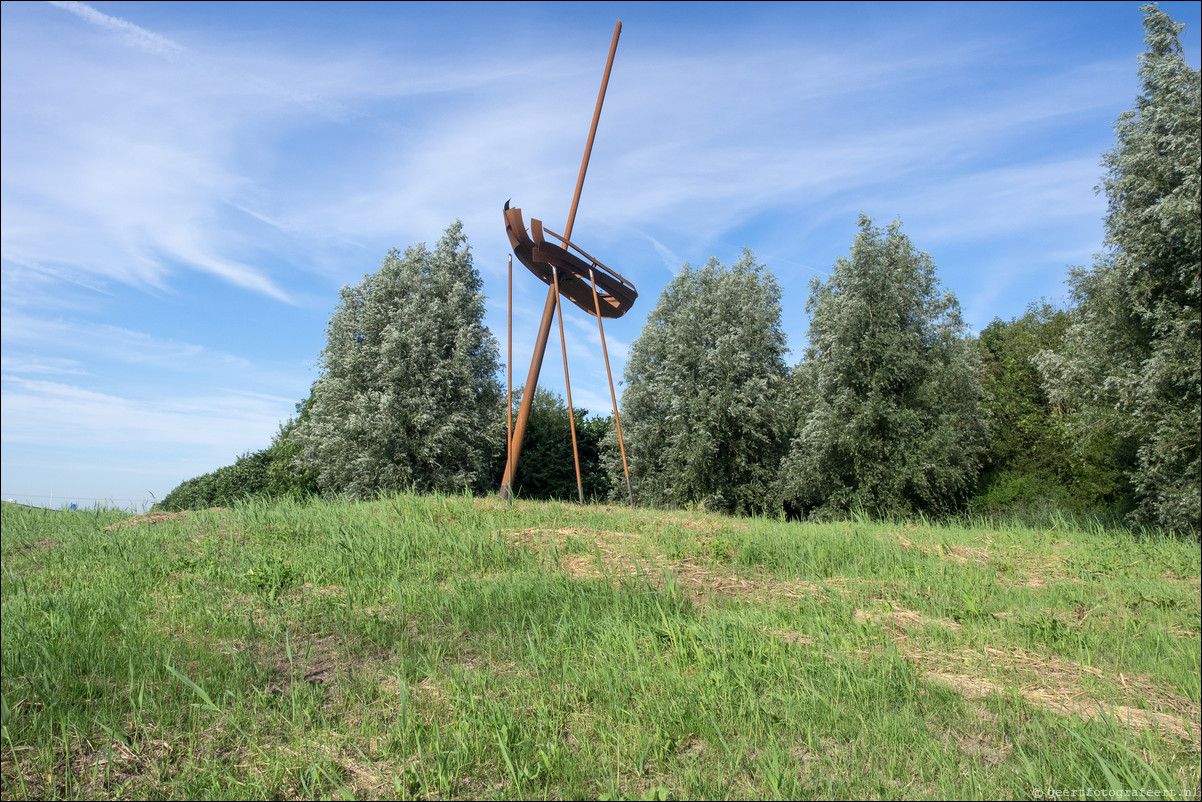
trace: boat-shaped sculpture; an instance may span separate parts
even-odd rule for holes
[[[588,314],[596,316],[598,305],[603,318],[616,318],[623,316],[635,302],[638,294],[634,285],[622,276],[604,265],[574,244],[549,229],[544,228],[540,220],[532,219],[529,234],[526,230],[520,207],[510,207],[508,200],[503,208],[506,229],[514,254],[521,263],[549,287],[554,285],[553,269],[558,269],[558,292]],[[594,282],[597,295],[593,294]]]

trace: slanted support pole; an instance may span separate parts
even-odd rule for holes
[[[557,304],[557,294],[554,287],[550,287],[548,293],[531,363],[526,382],[524,386],[518,414],[514,424],[511,447],[509,452],[500,492],[501,497],[507,499],[512,497],[511,489],[515,478],[525,433],[547,343]]]

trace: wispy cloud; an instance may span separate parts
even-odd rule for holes
[[[94,391],[73,384],[3,375],[5,412],[1,433],[6,446],[45,442],[48,435],[61,442],[69,442],[82,450],[103,447],[142,450],[149,462],[164,445],[200,446],[212,451],[216,459],[226,461],[243,450],[266,447],[276,425],[287,412],[285,401],[236,393],[213,394],[203,397],[161,398],[153,401]]]
[[[684,261],[670,249],[661,243],[661,242],[645,232],[640,232],[650,242],[652,246],[663,261],[665,268],[674,276],[678,275],[683,265]]]
[[[63,9],[98,27],[117,33],[124,43],[157,55],[175,55],[183,52],[184,48],[172,40],[117,17],[107,15],[84,3],[70,0],[49,0],[50,4]]]
[[[53,348],[84,354],[90,358],[180,372],[209,372],[218,373],[231,370],[250,371],[255,367],[249,360],[205,346],[175,340],[109,324],[98,324],[84,320],[48,319],[15,312],[5,314],[0,326],[6,349]],[[24,364],[36,364],[46,360],[29,358]],[[60,358],[63,364],[77,361],[66,358]],[[15,367],[11,371],[17,372],[22,369]]]
[[[91,374],[83,368],[82,363],[75,359],[41,356],[11,356],[7,354],[0,358],[0,369],[6,373],[73,375],[86,376]]]

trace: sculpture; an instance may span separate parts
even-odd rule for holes
[[[633,500],[616,398],[601,318],[617,318],[626,313],[637,299],[637,291],[633,284],[571,242],[570,238],[621,29],[619,20],[616,25],[565,231],[562,236],[544,228],[540,219],[532,219],[530,234],[526,230],[520,209],[505,203],[503,215],[513,253],[523,265],[549,286],[547,298],[516,423],[512,419],[512,385],[508,364],[512,364],[512,261],[510,257],[509,313],[510,317],[507,380],[509,387],[509,418],[507,434],[507,460],[500,493],[503,498],[513,498],[513,483],[552,320],[559,312],[559,326],[579,501],[584,502],[576,437],[560,300],[561,295],[598,320],[616,427],[631,506]]]

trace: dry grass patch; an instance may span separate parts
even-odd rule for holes
[[[855,609],[854,618],[861,623],[873,622],[885,626],[897,640],[904,641],[909,628],[933,624],[954,631],[960,631],[960,624],[950,619],[938,618],[923,615],[915,611],[903,608],[891,601],[888,610],[871,610]]]
[[[1109,675],[1097,668],[1016,648],[1003,651],[987,646],[982,649],[965,649],[956,654],[941,652],[915,636],[917,627],[934,624],[953,630],[961,629],[955,621],[932,618],[892,604],[888,611],[856,611],[857,620],[874,622],[888,629],[899,652],[924,671],[925,675],[952,688],[963,695],[974,698],[989,697],[1016,692],[1029,702],[1064,715],[1076,715],[1085,721],[1104,713],[1129,726],[1141,729],[1156,729],[1191,743],[1195,753],[1202,753],[1202,706],[1159,686],[1147,675]],[[1114,702],[1099,699],[1091,689],[1106,684],[1122,701]]]
[[[1007,737],[999,715],[978,705],[972,705],[972,721],[946,732],[932,732],[936,736],[955,743],[959,753],[976,757],[986,764],[993,766],[1001,766],[1013,750],[1013,744]],[[991,690],[982,687],[973,689],[965,688],[956,690],[964,695],[972,697],[987,697],[993,695]]]
[[[932,544],[917,544],[907,538],[899,532],[894,531],[889,533],[903,548],[919,550],[925,554],[951,560],[960,564],[975,562],[990,564],[991,556],[986,549],[955,545],[947,546],[940,542]],[[987,536],[984,538],[986,545],[992,545],[992,538]]]
[[[18,544],[7,550],[5,557],[11,558],[26,552],[37,552],[50,551],[61,547],[61,543],[56,540],[43,538],[35,541],[30,541]]]
[[[803,580],[785,581],[764,577],[749,578],[736,573],[687,560],[670,559],[662,553],[653,553],[650,544],[642,534],[608,530],[560,529],[526,529],[505,534],[509,540],[533,551],[544,553],[556,537],[574,537],[593,546],[588,554],[560,555],[557,562],[559,569],[577,579],[609,578],[616,583],[630,579],[642,579],[661,589],[666,585],[669,572],[675,586],[687,594],[694,602],[708,603],[718,599],[752,599],[761,601],[785,598],[799,598],[827,592],[818,585]]]
[[[1170,570],[1161,576],[1171,582],[1178,583],[1184,586],[1189,592],[1197,596],[1202,593],[1202,577],[1194,575],[1181,576]]]
[[[789,644],[803,645],[811,645],[816,642],[814,638],[800,633],[794,630],[790,630],[782,628],[764,628],[764,632]]]
[[[22,756],[32,757],[34,747],[20,746],[7,750],[0,760],[0,769],[7,791],[25,787],[28,799],[71,797],[80,798],[101,798],[149,793],[173,772],[171,764],[171,744],[165,739],[153,737],[154,726],[129,723],[123,732],[98,743],[74,733],[68,738],[64,755],[59,755],[53,768],[45,773],[30,769],[27,762],[19,767]]]

